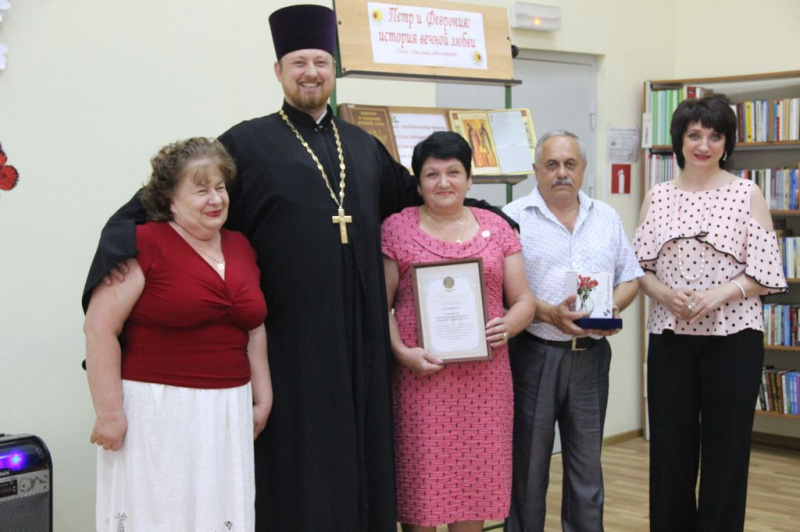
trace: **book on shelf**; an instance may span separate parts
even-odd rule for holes
[[[768,369],[773,369],[772,366],[766,366],[762,368],[761,381],[761,385],[759,393],[759,397],[761,410],[770,411],[772,403],[767,392],[767,373],[766,373]]]
[[[449,110],[450,129],[465,138],[472,148],[473,156],[473,175],[501,174],[506,175],[529,174],[533,172],[534,153],[536,144],[536,135],[530,110],[525,108],[516,109],[488,110]]]
[[[760,410],[790,415],[800,415],[800,370],[779,369],[769,365],[762,368],[761,384],[758,397],[758,405]]]
[[[338,106],[339,116],[344,120],[360,127],[377,138],[386,148],[395,160],[400,161],[397,145],[390,115],[389,108],[385,106],[375,106],[348,104],[342,104]]]
[[[710,88],[703,87],[690,85],[683,86],[683,99],[700,99],[704,97],[714,95],[714,90]]]
[[[437,108],[390,107],[391,121],[395,136],[400,162],[411,171],[411,163],[414,149],[417,144],[435,132],[449,130],[447,114],[447,109]]]

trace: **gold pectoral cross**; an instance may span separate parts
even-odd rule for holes
[[[352,223],[352,218],[350,215],[346,215],[344,210],[341,206],[338,210],[338,215],[332,217],[332,222],[340,225],[339,226],[341,239],[342,244],[347,244],[348,242],[347,228],[346,225],[348,223]]]

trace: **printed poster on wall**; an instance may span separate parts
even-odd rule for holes
[[[434,66],[486,70],[488,66],[482,14],[470,12],[392,4],[367,2],[373,58],[373,63],[422,66]]]

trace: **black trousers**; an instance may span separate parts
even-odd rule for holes
[[[670,331],[650,335],[648,358],[648,392],[650,427],[650,531],[655,532],[734,532],[743,530],[746,502],[751,439],[756,397],[759,391],[764,354],[763,333],[749,329],[726,336],[700,336],[678,335]],[[700,477],[699,498],[695,496],[699,470]]]
[[[546,501],[556,421],[559,426],[562,448],[563,477],[562,484],[562,527],[565,532],[603,532],[604,492],[601,459],[603,432],[608,397],[611,351],[608,341],[602,338],[592,349],[577,351],[538,343],[526,331],[509,341],[510,358],[514,387],[514,420],[512,498],[510,512],[505,524],[505,532],[544,532]]]

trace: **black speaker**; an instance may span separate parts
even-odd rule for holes
[[[52,532],[52,463],[49,451],[41,439],[30,434],[10,435],[0,434],[0,532]]]

